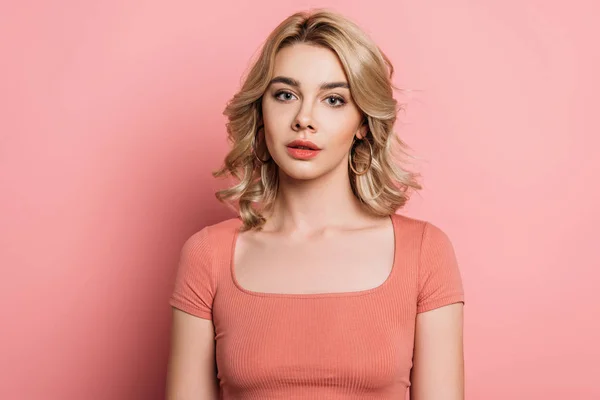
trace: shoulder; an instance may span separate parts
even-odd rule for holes
[[[242,225],[242,222],[240,218],[230,218],[211,225],[206,226],[203,230],[205,230],[207,235],[211,236],[211,239],[215,240],[232,237]]]
[[[396,231],[413,236],[417,236],[423,239],[427,239],[442,240],[447,239],[446,233],[437,225],[427,220],[420,219],[399,214],[393,214],[392,217]]]
[[[216,251],[225,245],[228,245],[241,225],[243,224],[239,218],[232,218],[214,224],[208,225],[189,236],[186,240],[183,246],[183,253],[190,253],[201,252],[205,256]]]
[[[218,241],[229,236],[234,235],[242,224],[241,220],[238,218],[232,218],[230,219],[224,220],[214,224],[208,225],[192,234],[186,241],[195,243],[197,242],[214,241]]]
[[[453,246],[449,236],[446,232],[436,224],[429,221],[398,214],[394,214],[392,218],[394,222],[395,233],[399,243],[403,243],[413,251],[419,253],[429,252],[431,250],[435,250],[442,253],[449,254],[453,253]]]
[[[222,274],[226,269],[227,262],[229,255],[228,251],[237,228],[241,225],[241,221],[237,219],[231,219],[207,226],[189,236],[183,245],[180,254],[174,289],[171,298],[171,305],[182,310],[202,318],[211,318],[213,299],[216,293]]]
[[[230,219],[214,224],[206,226],[188,237],[181,248],[179,262],[179,274],[178,281],[210,283],[211,287],[215,285],[217,275],[220,273],[220,265],[225,265],[229,258],[232,242],[238,227],[241,226],[241,219]]]

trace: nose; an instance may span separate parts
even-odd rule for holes
[[[315,121],[313,119],[311,105],[307,102],[302,105],[293,122],[293,126],[292,128],[296,131],[307,130],[311,133],[317,132],[316,131]]]

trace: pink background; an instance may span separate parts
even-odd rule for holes
[[[231,215],[212,196],[216,185],[210,175],[226,151],[223,108],[261,42],[280,20],[300,8],[328,6],[343,12],[363,26],[389,55],[397,67],[396,85],[414,90],[398,131],[420,157],[425,189],[402,213],[434,222],[451,236],[461,265],[467,296],[465,328],[467,399],[600,399],[600,299],[600,253],[596,227],[600,221],[600,161],[598,8],[596,1],[345,1],[173,2],[73,1],[5,1],[0,10],[0,267],[0,336],[0,399],[99,399],[122,400],[163,398],[170,320],[168,301],[180,246],[191,233]]]

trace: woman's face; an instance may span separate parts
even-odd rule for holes
[[[365,135],[366,125],[362,126],[362,113],[351,98],[345,73],[337,55],[329,49],[305,44],[296,44],[280,50],[276,56],[273,78],[262,99],[262,109],[266,144],[270,154],[279,167],[281,172],[293,179],[305,180],[314,179],[335,171],[348,170],[348,153],[355,135],[359,140]]]

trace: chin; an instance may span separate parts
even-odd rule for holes
[[[303,181],[316,179],[324,175],[328,171],[325,171],[313,162],[299,161],[294,160],[290,162],[278,163],[280,174],[284,175],[294,180],[301,180]]]

